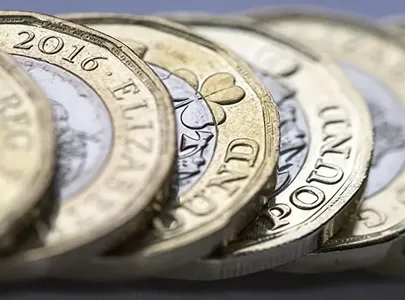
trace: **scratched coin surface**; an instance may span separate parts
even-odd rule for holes
[[[52,267],[48,260],[59,262],[54,266],[70,267],[72,256],[86,256],[98,253],[125,235],[144,229],[147,218],[151,218],[163,200],[169,198],[170,179],[174,169],[176,150],[176,139],[175,120],[170,97],[161,81],[149,67],[127,47],[108,36],[78,25],[56,18],[29,12],[0,12],[0,49],[12,55],[44,91],[52,108],[56,128],[57,152],[56,194],[53,200],[59,205],[53,221],[48,224],[38,222],[36,226],[38,238],[24,245],[20,251],[4,262],[4,268],[9,267],[12,275],[31,276],[44,272],[44,268]]]
[[[274,189],[279,145],[279,120],[276,105],[252,71],[243,61],[212,43],[188,31],[184,26],[173,24],[158,18],[139,17],[127,15],[105,15],[90,14],[67,16],[72,20],[89,26],[118,38],[126,43],[154,69],[168,89],[172,97],[178,124],[178,197],[161,216],[155,219],[152,228],[141,244],[137,245],[130,239],[123,248],[102,257],[93,259],[90,266],[82,266],[86,272],[73,272],[64,276],[97,280],[115,280],[126,279],[156,272],[164,267],[171,267],[182,264],[206,255],[221,243],[225,243],[253,218],[262,206],[262,194]]]
[[[8,252],[14,245],[18,238],[18,234],[40,216],[41,200],[48,191],[54,173],[55,155],[55,140],[51,109],[44,94],[30,77],[5,53],[0,53],[0,251]]]
[[[242,17],[188,15],[169,15],[175,20],[189,26],[195,31],[219,43],[223,43],[242,57],[251,65],[263,82],[272,93],[278,105],[280,114],[280,136],[281,140],[277,187],[275,194],[269,195],[268,203],[257,218],[240,234],[236,240],[207,258],[187,266],[172,271],[166,276],[189,279],[215,279],[238,276],[274,267],[288,262],[315,250],[341,226],[348,216],[347,212],[354,211],[357,206],[371,157],[372,141],[371,119],[364,101],[334,62],[267,31],[261,29],[252,22]]]
[[[315,253],[285,268],[292,271],[301,272],[331,271],[371,265],[382,259],[396,239],[405,229],[405,88],[403,84],[405,77],[405,47],[395,34],[365,20],[326,11],[288,8],[284,10],[273,10],[266,13],[253,15],[259,23],[331,55],[338,61],[357,88],[365,97],[372,116],[375,135],[375,144],[372,162],[364,199],[357,213],[349,224]],[[301,35],[302,31],[306,32],[305,37]]]

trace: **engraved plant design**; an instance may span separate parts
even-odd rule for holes
[[[185,183],[191,178],[201,172],[201,167],[207,163],[203,155],[205,149],[214,136],[211,132],[204,130],[208,126],[214,126],[211,116],[207,115],[202,107],[203,102],[208,104],[217,125],[223,124],[226,120],[226,113],[222,106],[227,105],[234,104],[240,101],[244,98],[245,94],[244,90],[235,84],[235,79],[230,73],[218,73],[211,76],[206,79],[199,88],[197,76],[189,70],[181,69],[172,73],[187,82],[195,91],[193,97],[186,96],[179,98],[173,97],[174,106],[176,110],[182,109],[181,117],[181,121],[183,125],[194,132],[194,136],[181,134],[180,151],[178,162],[178,167],[179,177],[181,184]]]
[[[392,120],[388,119],[385,113],[383,108],[377,104],[377,101],[368,101],[369,108],[372,116],[374,129],[375,141],[374,151],[371,166],[376,167],[379,163],[383,157],[389,153],[405,147],[405,135],[400,124],[394,124]]]
[[[226,119],[226,114],[222,106],[227,105],[234,104],[242,100],[245,96],[245,91],[240,87],[235,84],[235,79],[233,75],[225,72],[214,74],[210,76],[202,83],[200,88],[198,79],[195,73],[187,69],[178,69],[171,73],[186,81],[191,87],[200,92],[198,95],[200,96],[198,100],[203,101],[205,98],[215,118],[217,126],[224,123]],[[140,57],[144,59],[148,49],[147,46],[137,41],[133,41],[125,40],[126,44],[130,46],[133,51]],[[187,122],[187,126],[195,126],[195,129],[200,129],[211,123],[204,118],[197,121],[191,120],[191,115],[187,116],[186,112],[184,121]],[[192,110],[194,104],[192,104],[193,100],[181,99],[175,99],[175,108],[187,105],[192,105],[190,110]]]
[[[266,88],[273,95],[274,99],[278,106],[280,117],[280,155],[278,163],[277,178],[277,184],[276,189],[272,196],[273,197],[279,194],[289,185],[301,168],[308,150],[307,131],[303,124],[298,121],[298,112],[300,109],[298,102],[294,98],[296,91],[282,79],[294,72],[286,72],[287,75],[279,74],[274,74],[262,68],[251,66]],[[238,239],[227,247],[230,251],[258,243],[264,239],[270,239],[277,230],[289,224],[286,218],[291,212],[288,206],[281,204],[275,205],[273,200],[270,200],[255,220],[244,229],[239,235]],[[298,70],[298,66],[294,69]]]
[[[241,87],[237,86],[235,78],[232,74],[226,73],[217,73],[210,76],[203,81],[201,85],[195,73],[187,69],[179,69],[172,72],[162,72],[155,68],[153,68],[160,78],[165,84],[171,94],[176,114],[181,112],[180,122],[187,133],[179,132],[179,136],[178,177],[180,187],[192,183],[202,171],[202,167],[208,163],[204,156],[204,152],[214,137],[212,126],[217,126],[223,124],[226,120],[227,116],[223,106],[234,104],[242,100],[245,96],[245,92]],[[132,40],[126,42],[137,55],[144,59],[148,51],[148,47],[140,42]],[[172,75],[180,80],[173,78],[170,82],[166,82]],[[207,104],[211,112],[210,113],[205,110]],[[190,87],[184,87],[186,83]]]
[[[299,108],[298,104],[294,98],[296,91],[281,79],[282,77],[258,68],[251,66],[263,83],[267,90],[271,92],[279,108],[280,122],[280,155],[278,163],[277,175],[277,184],[274,196],[283,191],[292,181],[300,168],[307,151],[308,145],[307,140],[307,134],[305,128],[300,128],[300,125],[297,121],[297,115]]]
[[[199,90],[199,101],[207,101],[208,104],[216,121],[217,126],[224,123],[226,119],[226,114],[222,106],[227,105],[234,104],[242,100],[245,95],[245,91],[240,87],[236,85],[234,76],[228,73],[217,73],[210,76],[201,84],[201,88],[199,89],[199,85],[197,77],[194,73],[186,69],[180,69],[173,72],[173,74],[183,79],[197,91]],[[192,121],[191,122],[192,116],[187,114],[187,110],[185,110],[183,120],[186,122],[187,126],[196,126],[191,128],[199,129],[207,125],[207,121],[203,119],[198,120],[198,122]],[[178,105],[189,105],[191,111],[196,102],[183,102],[175,103],[176,109]]]
[[[61,104],[56,101],[49,99],[52,107],[53,115],[56,125],[56,129],[57,145],[58,149],[57,154],[57,166],[56,179],[57,185],[62,188],[65,187],[75,180],[83,173],[88,154],[87,151],[87,146],[89,142],[99,143],[100,141],[96,135],[90,135],[85,132],[74,129],[69,125],[69,114],[66,108]]]

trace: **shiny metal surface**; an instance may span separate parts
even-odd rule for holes
[[[288,266],[283,266],[284,271],[306,272],[335,271],[369,266],[377,263],[387,255],[388,251],[405,229],[404,221],[405,207],[403,203],[403,195],[405,175],[404,166],[405,134],[403,121],[405,102],[404,76],[405,48],[404,43],[399,40],[394,32],[380,27],[368,20],[340,13],[300,7],[288,7],[284,9],[264,11],[250,14],[260,24],[298,40],[308,46],[329,54],[343,64],[353,83],[364,96],[368,103],[373,116],[375,136],[375,148],[367,196],[362,202],[356,215],[350,223],[316,252]],[[306,33],[305,37],[300,34],[303,29]]]
[[[274,189],[276,182],[276,168],[279,146],[279,118],[274,101],[246,64],[236,56],[181,26],[156,17],[143,17],[132,15],[98,14],[78,14],[64,17],[112,35],[124,41],[140,56],[148,62],[165,70],[167,80],[164,81],[172,96],[178,118],[180,157],[178,164],[179,169],[180,191],[179,197],[153,222],[153,226],[140,244],[128,239],[123,247],[107,255],[95,258],[87,265],[83,265],[79,272],[60,273],[55,275],[64,278],[80,278],[88,280],[124,280],[157,273],[166,268],[185,263],[206,255],[219,245],[228,243],[255,215],[262,206],[263,195]],[[102,272],[107,268],[109,272]]]
[[[322,56],[288,40],[283,39],[269,31],[261,30],[250,20],[239,17],[226,17],[222,16],[179,14],[173,13],[169,17],[186,25],[201,34],[227,46],[246,60],[257,70],[271,75],[290,90],[288,94],[275,93],[276,102],[283,104],[282,98],[276,96],[289,96],[298,102],[307,123],[307,137],[305,137],[305,124],[292,114],[297,106],[289,108],[287,114],[284,107],[280,104],[281,141],[279,169],[285,167],[284,162],[296,163],[295,168],[299,170],[296,178],[286,182],[286,186],[273,198],[269,195],[269,202],[258,217],[231,243],[205,259],[201,259],[194,263],[166,273],[165,276],[174,278],[208,280],[239,276],[281,265],[298,258],[316,249],[344,224],[360,198],[371,155],[372,137],[371,119],[364,101],[333,62]],[[301,157],[307,146],[309,151],[304,157],[304,163],[294,160],[294,156]],[[267,78],[266,83],[270,86]]]
[[[122,44],[100,33],[54,17],[26,12],[2,11],[0,15],[0,49],[14,56],[43,88],[53,107],[59,153],[56,196],[53,200],[60,203],[51,221],[40,219],[35,224],[35,232],[18,251],[0,261],[2,271],[0,277],[5,280],[45,276],[50,268],[62,269],[72,267],[71,260],[77,261],[98,253],[130,234],[144,230],[146,222],[156,214],[163,202],[169,198],[169,189],[174,169],[176,143],[174,114],[170,97],[160,80],[146,64]]]

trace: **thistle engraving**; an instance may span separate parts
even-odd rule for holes
[[[390,153],[395,152],[401,149],[405,148],[405,132],[403,127],[394,120],[390,120],[385,112],[383,107],[376,102],[368,101],[368,105],[372,116],[373,122],[375,140],[374,151],[372,161],[372,167],[376,167],[380,164],[383,157]]]
[[[305,160],[308,150],[309,136],[308,131],[301,108],[298,102],[295,98],[296,93],[294,89],[285,82],[280,76],[272,74],[265,70],[253,66],[253,69],[267,89],[272,95],[279,108],[280,120],[280,154],[277,173],[278,174],[275,195],[279,194],[292,182],[299,172]]]

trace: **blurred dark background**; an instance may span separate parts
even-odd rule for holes
[[[202,299],[207,300],[247,300],[265,299],[270,300],[310,299],[345,300],[354,299],[358,300],[365,299],[371,300],[376,299],[405,299],[405,282],[386,277],[360,271],[343,273],[310,275],[293,275],[265,272],[235,279],[212,282],[187,282],[167,280],[153,281],[143,281],[135,283],[111,284],[96,284],[53,281],[0,285],[0,300],[22,299],[55,300],[72,300],[77,299],[96,300],[118,300],[122,299],[141,300],[181,299],[186,300]],[[194,10],[217,13],[227,13],[269,5],[305,4],[314,5],[331,9],[336,9],[375,18],[405,13],[405,0],[324,0],[310,1],[252,0],[248,1],[234,0],[147,0],[143,1],[137,0],[0,0],[0,9],[27,10],[50,14],[74,12],[115,12],[147,14],[166,11],[187,10]]]

